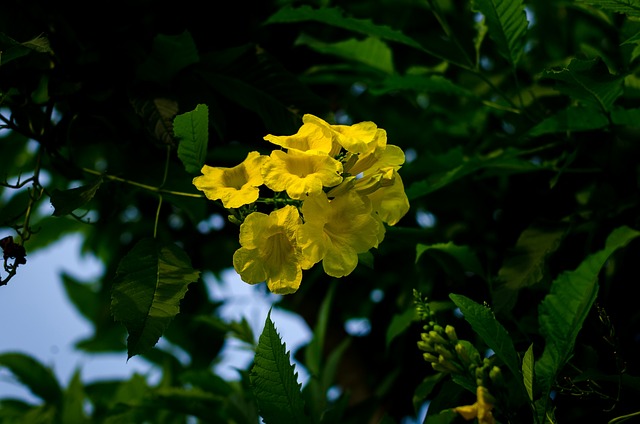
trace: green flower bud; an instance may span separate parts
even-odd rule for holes
[[[448,360],[454,359],[454,355],[447,348],[442,345],[435,345],[434,348],[435,352],[442,356],[443,356]]]
[[[450,325],[447,325],[445,328],[445,333],[451,342],[457,342],[458,340],[456,332],[454,327]]]
[[[435,331],[431,330],[433,331],[429,331],[429,335],[433,342],[439,344],[447,345],[448,343],[446,340]]]
[[[492,382],[497,385],[503,385],[504,383],[503,377],[500,368],[496,366],[493,366],[489,373],[489,376]]]
[[[425,361],[433,363],[437,363],[438,361],[438,357],[430,353],[426,352],[422,354]]]

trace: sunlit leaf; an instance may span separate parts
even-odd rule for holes
[[[174,135],[179,139],[178,152],[178,156],[184,165],[187,172],[193,174],[199,174],[204,164],[207,153],[208,140],[209,136],[208,131],[209,125],[207,105],[199,104],[194,110],[180,115],[176,116],[173,122]]]
[[[271,318],[271,311],[268,312],[264,329],[259,339],[253,366],[251,372],[251,381],[252,389],[258,403],[260,414],[266,424],[286,424],[309,423],[314,422],[304,413],[304,403],[294,366],[290,362],[289,352],[286,351],[286,344],[282,342]]]
[[[391,49],[384,42],[377,38],[373,37],[369,37],[363,40],[351,39],[334,43],[326,43],[313,38],[310,36],[303,34],[296,40],[296,44],[305,45],[316,51],[321,53],[334,55],[352,61],[357,61],[389,74],[394,72],[392,53]]]
[[[140,241],[133,248],[120,262],[113,284],[111,310],[115,319],[125,325],[129,334],[127,341],[128,357],[143,353],[155,345],[172,320],[179,312],[180,301],[186,293],[189,284],[198,280],[199,272],[191,268],[189,257],[174,244],[164,244],[155,239],[148,238]]]
[[[636,237],[640,236],[640,232],[625,226],[620,226],[613,231],[606,240],[605,248],[587,257],[575,270],[564,272],[557,277],[552,284],[550,292],[539,306],[539,315],[540,331],[546,342],[542,357],[536,362],[535,373],[544,393],[548,391],[555,376],[570,358],[577,337],[598,293],[598,277],[602,268],[611,255],[618,249],[625,246]]]
[[[521,0],[473,0],[473,9],[483,14],[490,38],[494,41],[500,54],[513,66],[517,64],[523,52],[524,44],[524,39],[528,25],[524,6]]]
[[[34,394],[46,402],[50,403],[54,403],[59,401],[62,395],[62,390],[53,372],[50,368],[46,367],[34,358],[25,354],[9,352],[0,354],[0,367],[6,368],[23,384]]]
[[[61,216],[69,214],[88,203],[93,197],[102,183],[102,178],[98,178],[89,184],[66,190],[62,190],[54,189],[51,196],[51,203],[55,209],[52,216]]]
[[[534,399],[533,389],[534,373],[534,366],[533,345],[530,345],[524,355],[523,360],[522,366],[523,382],[529,398],[532,402]]]

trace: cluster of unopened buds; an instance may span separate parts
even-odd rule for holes
[[[333,125],[311,114],[304,114],[302,125],[296,134],[284,136],[268,135],[263,139],[279,147],[266,156],[256,151],[249,152],[242,163],[232,168],[203,166],[201,176],[194,178],[193,184],[211,200],[218,201],[230,212],[230,220],[240,224],[240,247],[233,255],[233,265],[243,281],[252,284],[266,282],[270,291],[277,294],[289,294],[298,290],[303,272],[321,261],[326,275],[339,278],[350,274],[358,265],[358,255],[378,247],[385,235],[385,225],[394,225],[409,211],[409,203],[398,171],[404,163],[404,153],[398,146],[387,144],[387,132],[370,121],[347,125]],[[257,203],[272,207],[268,214],[258,210]]]
[[[421,340],[417,342],[417,346],[423,353],[423,358],[430,363],[434,370],[442,373],[471,376],[475,378],[476,388],[476,402],[471,405],[460,406],[452,409],[466,420],[478,419],[478,424],[495,424],[493,411],[496,401],[488,389],[499,389],[504,387],[501,370],[498,366],[494,365],[492,358],[482,358],[475,346],[467,340],[458,339],[455,329],[451,324],[443,327],[435,322],[433,311],[429,310],[427,303],[420,300],[416,302],[419,316],[426,323],[420,336]]]

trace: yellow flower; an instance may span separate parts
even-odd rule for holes
[[[458,413],[466,420],[470,420],[477,418],[479,424],[495,424],[495,418],[493,417],[492,410],[494,406],[492,402],[493,398],[489,393],[487,389],[482,386],[477,386],[477,401],[472,405],[468,405],[454,408],[454,411]]]
[[[288,153],[275,149],[263,166],[262,173],[265,185],[276,192],[285,191],[293,199],[303,200],[306,195],[312,195],[322,192],[324,187],[331,187],[341,183],[342,164],[324,153],[303,152],[291,149]]]
[[[386,143],[386,133],[383,129],[378,129],[375,123],[368,121],[357,123],[349,126],[345,125],[331,125],[322,119],[310,114],[305,114],[302,121],[308,124],[312,123],[320,127],[327,129],[332,133],[334,141],[351,153],[365,153],[373,150],[379,141],[379,137],[383,137]]]
[[[300,256],[296,241],[296,232],[302,222],[298,210],[294,206],[288,205],[267,214],[255,212],[247,216],[240,228],[240,241],[241,247],[233,254],[233,265],[243,281],[250,284],[254,284],[266,281],[269,290],[276,294],[287,294],[294,293],[299,287],[302,277],[302,269],[309,269],[313,264],[303,260]]]
[[[306,118],[312,115],[304,115],[303,120],[303,124],[295,135],[287,136],[277,136],[269,134],[263,138],[272,143],[285,148],[303,151],[315,151],[322,152],[333,155],[338,152],[333,152],[334,148],[333,133],[328,125],[319,125],[315,122],[307,122]],[[337,147],[339,152],[339,144]]]
[[[391,226],[395,225],[410,209],[410,205],[407,196],[405,192],[403,183],[401,178],[397,171],[393,170],[392,185],[382,186],[366,196],[371,200],[373,209],[384,222]]]
[[[384,225],[372,215],[370,201],[351,190],[343,195],[330,200],[323,191],[317,195],[308,197],[302,205],[302,212],[305,222],[298,231],[297,240],[303,256],[311,263],[316,263],[322,260],[324,270],[329,276],[340,277],[350,274],[357,266],[359,253],[364,253],[373,247],[377,247],[384,237]]]
[[[254,151],[249,153],[242,163],[232,168],[204,166],[201,171],[203,175],[194,178],[193,183],[197,189],[203,191],[207,198],[211,200],[221,200],[225,208],[237,208],[255,202],[259,196],[259,186],[263,184],[263,179],[260,171],[262,164],[267,158],[266,156],[261,156],[258,152]]]

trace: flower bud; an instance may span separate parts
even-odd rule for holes
[[[457,342],[458,340],[456,332],[454,327],[450,325],[447,325],[445,328],[445,333],[451,342]]]

